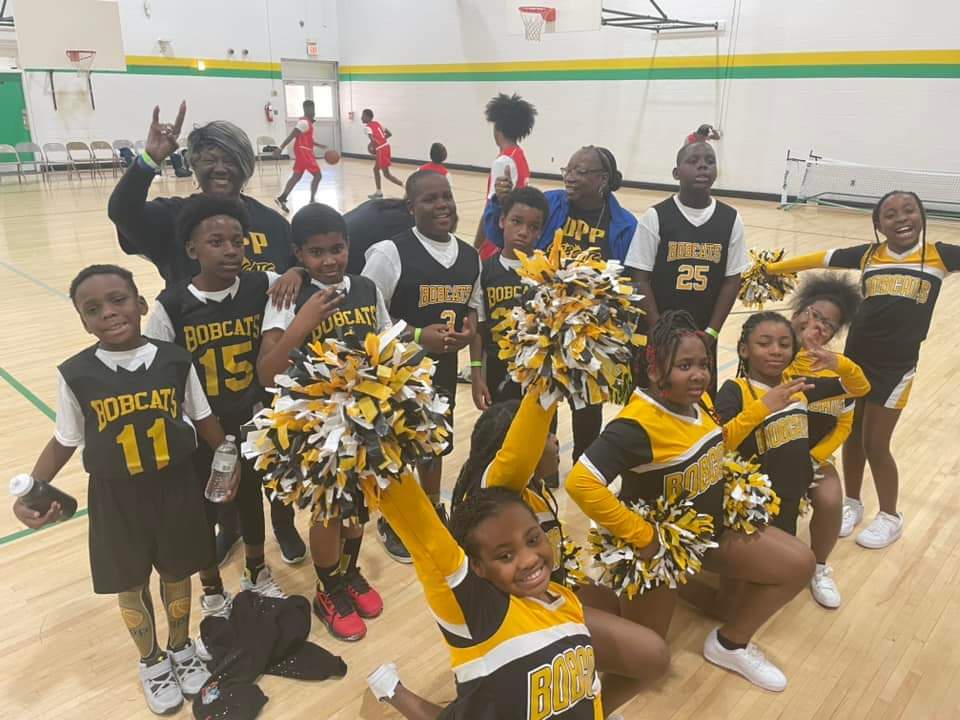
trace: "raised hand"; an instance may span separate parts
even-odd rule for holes
[[[182,100],[174,124],[160,123],[160,106],[154,106],[151,124],[145,142],[145,151],[158,165],[176,150],[186,111],[186,102]]]

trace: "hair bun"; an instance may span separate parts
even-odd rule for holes
[[[611,174],[609,182],[609,190],[612,192],[618,190],[622,186],[622,182],[623,178],[622,173],[618,170],[614,170]]]

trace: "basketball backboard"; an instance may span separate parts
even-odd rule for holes
[[[561,32],[596,31],[601,28],[601,0],[504,0],[504,10],[508,35],[524,35],[524,28],[519,8],[526,6],[538,6],[556,9],[556,21],[547,25],[546,34]]]
[[[118,3],[99,0],[22,0],[15,5],[14,18],[20,66],[25,69],[44,70],[74,70],[65,53],[69,49],[91,50],[97,53],[91,69],[121,71],[126,68]]]

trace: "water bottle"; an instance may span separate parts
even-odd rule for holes
[[[233,473],[239,459],[239,455],[234,436],[228,434],[215,451],[211,468],[211,475],[205,490],[205,497],[210,501],[216,503],[222,503],[231,495],[234,489]]]
[[[31,509],[45,516],[53,502],[59,502],[63,519],[68,519],[75,514],[78,504],[76,499],[47,482],[35,480],[30,474],[20,474],[11,479],[9,485],[10,493]]]

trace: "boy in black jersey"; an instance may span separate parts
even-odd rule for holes
[[[663,310],[684,310],[690,313],[699,328],[709,334],[714,350],[718,336],[736,298],[741,273],[749,267],[743,224],[737,210],[712,198],[710,191],[717,175],[716,154],[707,142],[696,142],[679,149],[673,175],[680,185],[678,193],[652,207],[639,219],[638,242],[631,244],[624,264],[632,269],[641,293],[648,326],[652,327]],[[717,352],[713,352],[713,366],[710,394],[715,397],[717,386]]]
[[[200,273],[165,289],[159,296],[146,330],[147,336],[176,343],[189,352],[215,415],[229,434],[241,438],[241,426],[250,419],[265,394],[254,376],[267,291],[278,275],[261,271],[241,272],[244,258],[244,238],[248,231],[249,217],[244,206],[232,198],[200,194],[186,199],[178,221],[178,236],[188,256],[199,263]],[[240,588],[276,598],[284,596],[265,563],[262,479],[249,460],[240,458],[241,476],[235,499],[244,543],[245,567]],[[204,615],[229,616],[232,596],[226,592],[216,562],[199,572],[204,591],[200,602]],[[207,512],[212,548],[219,504],[207,502]],[[212,454],[203,447],[196,453],[195,464],[199,469],[210,465]]]
[[[149,340],[140,333],[140,318],[148,310],[128,270],[111,265],[95,265],[83,269],[71,283],[70,296],[86,330],[99,341],[59,365],[59,396],[56,429],[31,472],[35,480],[51,481],[79,447],[83,446],[83,464],[90,476],[88,492],[91,573],[96,594],[117,594],[121,615],[140,653],[139,675],[149,708],[156,713],[174,712],[187,696],[198,693],[209,677],[189,637],[190,576],[212,560],[203,505],[203,484],[191,465],[198,434],[212,448],[224,441],[224,432],[209,406],[187,352],[171,343]],[[160,574],[161,599],[170,626],[166,652],[158,644],[150,586],[152,567]],[[42,517],[18,500],[13,512],[28,527],[37,528],[60,519],[57,505]]]
[[[447,177],[430,171],[417,171],[407,178],[406,196],[415,220],[415,227],[389,240],[378,243],[369,249],[363,275],[375,281],[383,296],[392,317],[405,321],[413,328],[414,340],[422,345],[436,361],[434,385],[449,400],[451,421],[456,400],[457,378],[457,352],[468,345],[476,333],[477,313],[482,310],[479,255],[476,250],[453,234],[457,220],[457,209]],[[446,514],[440,500],[442,458],[419,467],[420,483],[441,515]],[[409,553],[382,517],[378,522],[378,529],[388,553],[399,562],[411,562]],[[446,454],[453,449],[452,436]]]
[[[316,203],[303,207],[292,219],[292,235],[297,258],[306,268],[312,280],[302,287],[294,307],[282,310],[268,304],[263,325],[263,339],[257,364],[258,375],[265,386],[273,385],[275,376],[289,368],[289,354],[314,341],[352,334],[361,341],[370,333],[376,334],[390,326],[390,319],[380,291],[371,279],[345,273],[348,263],[349,244],[344,218],[331,207]],[[344,640],[359,640],[367,634],[363,618],[376,618],[383,610],[382,599],[361,574],[358,563],[364,525],[370,517],[361,497],[355,506],[337,522],[313,522],[310,531],[310,548],[318,579],[313,609],[335,637]]]
[[[483,297],[483,314],[480,318],[480,330],[470,344],[471,383],[474,402],[478,410],[484,411],[493,403],[511,399],[521,400],[522,396],[521,388],[507,376],[507,361],[499,358],[498,339],[492,331],[522,299],[524,287],[516,270],[521,266],[516,250],[529,255],[541,233],[548,213],[547,200],[541,191],[532,187],[525,187],[511,192],[503,202],[500,221],[504,236],[504,249],[482,263],[481,282]]]

